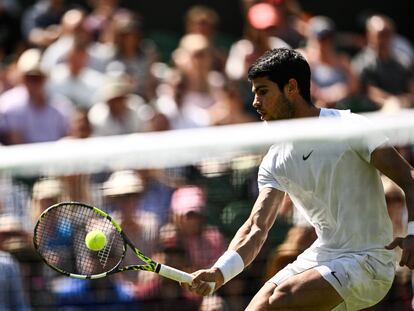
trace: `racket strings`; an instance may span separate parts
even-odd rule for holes
[[[110,252],[116,236],[116,234],[113,234],[112,237],[110,237],[109,241],[103,250],[99,251],[98,254],[99,261],[104,269],[106,265],[107,264]]]
[[[46,212],[40,221],[35,232],[35,239],[37,246],[39,252],[48,264],[58,269],[69,273],[83,275],[90,275],[103,273],[112,269],[118,265],[122,258],[125,250],[122,238],[110,220],[94,211],[92,208],[74,203],[62,204]],[[100,230],[107,236],[108,242],[104,249],[98,252],[89,250],[86,246],[85,241],[86,234],[93,230]]]

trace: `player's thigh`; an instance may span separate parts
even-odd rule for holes
[[[246,310],[250,311],[273,310],[305,310],[314,311],[332,310],[344,300],[338,293],[321,275],[316,269],[310,269],[289,278],[281,284],[277,285],[269,282],[265,284],[252,300]]]

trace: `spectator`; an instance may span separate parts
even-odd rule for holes
[[[244,80],[249,66],[255,59],[265,51],[270,49],[284,47],[291,47],[285,41],[272,35],[272,30],[278,26],[279,18],[279,13],[272,5],[265,3],[259,3],[250,7],[247,11],[244,38],[237,41],[231,46],[228,59],[226,65],[226,72],[230,79],[235,80]]]
[[[356,93],[358,86],[357,78],[353,73],[349,56],[336,52],[335,37],[336,31],[334,22],[330,18],[323,16],[315,16],[308,21],[308,38],[305,46],[302,50],[310,65],[312,72],[311,82],[312,84],[312,92],[315,104],[320,107],[333,108],[339,103],[347,99]]]
[[[18,16],[21,11],[22,6],[20,3],[13,0],[2,0],[2,4],[3,8],[15,16]]]
[[[229,82],[219,90],[216,95],[216,101],[214,105],[209,109],[210,119],[210,125],[222,125],[237,124],[256,121],[258,120],[251,115],[252,114],[247,113],[243,106],[243,102],[241,96],[240,91],[236,84]]]
[[[72,310],[81,311],[118,311],[141,310],[130,292],[126,291],[112,278],[104,278],[93,280],[88,280],[69,278],[65,276],[61,276],[56,279],[53,284],[53,291],[56,296],[57,304],[57,310],[61,310],[68,311]]]
[[[169,184],[172,183],[168,180],[166,172],[162,170],[150,169],[144,169],[139,171],[139,173],[142,178],[143,182],[144,190],[141,200],[141,205],[143,210],[156,214],[158,218],[161,225],[165,224],[168,220],[168,215],[170,206],[171,198],[174,188]]]
[[[37,47],[42,48],[46,47],[56,40],[60,34],[60,30],[59,23],[65,11],[66,11],[65,0],[37,0],[35,4],[26,9],[23,15],[22,22],[22,29],[24,37],[28,43]]]
[[[71,103],[67,99],[47,94],[45,87],[47,77],[40,67],[41,52],[37,49],[29,49],[22,54],[19,59],[17,64],[17,68],[22,75],[22,85],[19,85],[7,91],[0,96],[0,113],[3,113],[5,120],[5,128],[9,144],[30,143],[53,141],[60,139],[68,134],[68,126],[72,111]]]
[[[24,243],[24,247],[27,247],[29,240],[27,235],[23,229],[22,223],[16,216],[2,214],[4,215],[0,215],[0,284],[1,288],[0,293],[0,309],[3,310],[30,311],[30,307],[25,296],[25,288],[23,285],[23,276],[22,276],[19,262],[9,253],[9,247],[6,245],[11,241],[15,244],[17,239]]]
[[[142,197],[144,189],[144,183],[140,175],[133,171],[126,170],[113,172],[103,185],[103,193],[108,203],[113,211],[113,216],[131,239],[132,242],[145,254],[152,254],[158,242],[159,224],[157,216],[153,213],[142,210],[140,201]],[[137,273],[133,271],[118,276],[127,287],[133,285],[129,282],[137,281]],[[137,257],[131,253],[128,252],[123,264],[137,264]]]
[[[0,295],[0,310],[21,311],[29,311],[30,309],[29,305],[27,304],[22,283],[22,277],[19,265],[17,261],[8,253],[0,250],[0,284],[1,288]],[[0,233],[0,240],[2,237],[2,233]]]
[[[69,128],[69,134],[67,138],[78,139],[83,139],[91,137],[92,133],[92,130],[90,122],[88,117],[88,113],[87,110],[80,109],[76,109],[71,120]]]
[[[93,105],[89,111],[88,116],[92,126],[94,136],[103,136],[127,134],[145,131],[148,126],[146,118],[153,112],[150,106],[146,104],[142,98],[132,93],[130,84],[122,78],[117,79],[113,78],[108,78],[104,85],[99,89],[98,94],[101,101]]]
[[[132,297],[121,288],[117,287],[111,280],[107,278],[95,281],[88,281],[69,278],[65,276],[58,276],[48,267],[42,262],[41,267],[37,267],[37,271],[33,268],[33,283],[38,282],[39,284],[33,284],[34,289],[41,291],[41,294],[36,293],[36,296],[44,297],[46,293],[53,294],[53,302],[58,310],[68,310],[75,307],[79,310],[89,310],[91,305],[95,305],[96,310],[107,310],[103,307],[114,306],[120,308],[116,310],[127,310],[127,306],[132,302]],[[32,210],[32,214],[35,221],[46,208],[63,200],[70,200],[65,196],[72,194],[71,189],[67,188],[63,188],[63,183],[58,179],[44,179],[36,182],[33,188]],[[47,303],[50,304],[50,301],[42,301],[40,305],[43,306]],[[79,198],[75,196],[70,199],[75,200]],[[64,238],[61,242],[65,243]],[[42,288],[39,288],[40,284]]]
[[[199,311],[228,311],[229,309],[224,299],[221,297],[217,295],[210,295],[212,296],[207,296],[203,297],[203,300],[201,305]]]
[[[95,282],[87,282],[84,280],[72,279],[65,276],[58,276],[48,267],[41,262],[39,267],[32,267],[33,290],[37,290],[35,300],[38,296],[47,301],[40,301],[38,306],[44,306],[53,303],[53,307],[63,311],[75,307],[79,310],[87,310],[92,304],[96,304],[96,310],[105,310],[101,307],[113,304],[118,307],[123,306],[124,303],[128,303],[132,300],[128,295],[115,287],[110,280],[106,279],[99,280]],[[66,196],[73,194],[71,189],[64,185],[60,179],[56,178],[38,180],[33,187],[32,202],[32,215],[35,222],[44,210],[50,206],[64,200],[75,200],[79,198],[75,196],[70,199]],[[44,298],[45,293],[52,294],[53,300],[52,302]],[[127,310],[121,308],[118,310]]]
[[[404,63],[393,53],[392,46],[392,40],[395,34],[395,26],[393,22],[389,17],[382,15],[373,15],[366,21],[366,32],[367,46],[354,57],[353,62],[353,68],[359,77],[361,81],[369,99],[374,102],[379,109],[392,110],[412,107],[414,98],[414,92],[413,73],[412,68],[404,67]]]
[[[259,3],[248,7],[246,14],[246,21],[244,34],[243,38],[235,42],[231,46],[225,68],[225,72],[230,79],[238,83],[242,97],[244,109],[256,116],[255,112],[251,107],[252,97],[251,88],[245,78],[249,67],[255,59],[269,49],[285,47],[289,49],[290,45],[283,40],[273,35],[274,28],[278,27],[279,17],[279,13],[273,5],[266,3]]]
[[[65,191],[63,199],[67,201],[90,202],[97,202],[96,194],[97,197],[100,191],[94,191],[96,187],[92,183],[93,177],[89,174],[77,173],[79,174],[68,174],[59,178]],[[91,125],[88,118],[88,114],[86,110],[76,109],[70,122],[69,131],[69,135],[63,139],[83,139],[91,137],[92,133]]]
[[[1,60],[0,63],[0,95],[6,91],[12,88],[17,84],[18,77],[16,66],[16,61],[15,56],[12,56],[11,62],[9,63],[1,63]],[[1,124],[0,127],[1,129]]]
[[[57,65],[51,70],[49,88],[52,91],[62,95],[71,100],[76,107],[87,110],[92,106],[94,102],[92,94],[95,94],[104,81],[105,76],[101,73],[93,69],[88,67],[89,60],[88,47],[89,42],[86,42],[79,37],[72,42],[72,46],[66,56],[66,62]]]
[[[307,13],[303,11],[300,5],[300,2],[296,0],[266,0],[266,2],[274,6],[278,13],[278,22],[277,27],[273,28],[272,33],[275,36],[281,39],[287,43],[293,48],[297,48],[301,47],[304,43],[305,39],[305,31],[304,31],[307,18]]]
[[[220,253],[225,247],[225,242],[223,237],[217,228],[206,224],[203,214],[203,209],[205,206],[205,195],[203,189],[197,186],[190,185],[178,188],[173,194],[171,201],[171,210],[172,224],[166,225],[173,233],[169,238],[175,238],[182,243],[189,256],[190,262],[194,269],[208,267],[217,259]]]
[[[84,28],[85,12],[80,9],[71,9],[66,12],[62,17],[60,24],[61,31],[56,41],[47,46],[43,54],[41,64],[41,68],[46,72],[50,72],[53,67],[59,63],[63,61],[66,55],[73,45],[74,38],[77,36],[85,36],[87,35],[85,27]]]
[[[153,115],[150,117],[149,122],[149,131],[156,131],[154,132],[160,131],[164,131],[171,130],[171,126],[168,117],[164,114],[160,112],[156,111],[154,111]]]
[[[172,120],[171,125],[173,129],[180,127],[202,127],[210,125],[208,110],[214,103],[214,91],[212,87],[212,78],[220,74],[213,71],[212,60],[213,62],[213,56],[211,51],[209,42],[206,37],[200,34],[187,34],[181,38],[178,48],[173,53],[172,57],[174,66],[178,72],[177,79],[180,94],[179,101],[177,101],[179,113],[183,119],[187,119],[187,124],[178,124]]]
[[[19,25],[19,21],[16,14],[10,6],[10,2],[1,1],[0,4],[0,63],[7,61],[7,57],[15,53],[19,43],[21,39],[21,33]],[[10,31],[11,28],[14,31]]]
[[[0,215],[0,250],[11,253],[13,255],[19,255],[32,248],[32,242],[29,235],[27,231],[28,226],[24,224],[24,217],[15,215],[18,213],[4,213]]]
[[[87,66],[102,73],[105,72],[107,65],[113,57],[114,53],[113,49],[105,44],[94,41],[92,34],[92,30],[88,28],[84,18],[86,18],[85,13],[82,9],[71,9],[64,14],[60,23],[61,32],[60,33],[58,39],[48,46],[45,50],[42,59],[42,69],[47,72],[51,71],[53,67],[65,60],[75,41],[83,42],[87,46],[88,60]]]
[[[153,42],[144,37],[143,27],[141,19],[127,11],[122,11],[115,14],[108,29],[113,32],[111,35],[113,39],[108,43],[114,50],[114,57],[105,70],[108,74],[121,72],[131,80],[132,88],[132,92],[138,94],[147,101],[151,100],[155,97],[156,80],[151,71],[151,67],[158,59],[158,52],[156,47]]]
[[[158,96],[155,102],[156,111],[166,117],[169,125],[169,129],[173,130],[177,129],[194,128],[206,126],[210,123],[209,117],[207,111],[204,109],[196,107],[190,105],[190,108],[184,105],[184,101],[187,87],[187,82],[183,75],[184,74],[177,70],[171,70],[164,81],[158,88]]]
[[[6,123],[5,116],[0,111],[0,146],[5,144],[7,143],[7,139],[6,128],[7,128]]]
[[[179,306],[179,309],[185,311],[195,311],[199,310],[201,298],[191,294],[186,291],[180,286],[178,282],[172,281],[158,276],[154,274],[149,274],[147,273],[144,281],[142,281],[135,286],[135,293],[139,301],[142,302],[141,307],[143,311],[169,311],[174,306]],[[188,269],[188,261],[185,250],[178,245],[163,245],[162,242],[158,249],[151,257],[158,262],[171,266],[184,271]]]
[[[48,178],[46,179],[41,179],[35,182],[32,192],[32,198],[31,207],[33,222],[35,224],[41,213],[49,207],[61,201],[64,194],[64,190],[60,181],[56,178]]]
[[[209,42],[209,43],[213,57],[213,69],[223,73],[227,56],[227,52],[222,48],[218,47],[218,42],[216,41],[218,33],[217,32],[219,24],[219,17],[217,13],[212,9],[206,6],[200,5],[194,5],[187,10],[185,17],[185,30],[186,34],[200,34],[205,36]]]
[[[86,26],[92,33],[94,40],[100,41],[105,32],[109,25],[111,20],[116,13],[123,10],[119,5],[119,0],[88,0],[88,5],[89,3],[92,9],[86,18]]]

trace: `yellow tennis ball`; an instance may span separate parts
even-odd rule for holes
[[[105,235],[102,231],[98,230],[93,230],[88,233],[85,238],[85,243],[88,249],[95,251],[99,251],[103,249],[105,246],[107,242],[106,236]]]

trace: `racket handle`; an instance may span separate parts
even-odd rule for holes
[[[159,274],[165,277],[176,281],[179,282],[191,284],[194,277],[190,274],[163,264],[160,264]]]
[[[174,280],[178,282],[191,284],[193,280],[193,276],[190,274],[174,268],[167,265],[161,264],[160,265],[160,266],[158,274],[159,274],[167,278]],[[215,282],[207,282],[210,287],[210,295],[214,290],[215,286]]]

